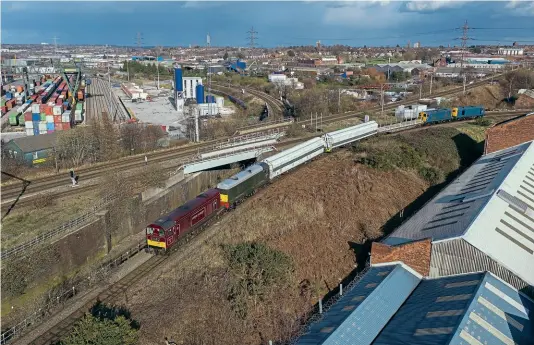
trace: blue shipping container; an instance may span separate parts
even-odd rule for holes
[[[47,123],[46,126],[47,126],[47,130],[54,130],[55,128],[54,123]]]
[[[39,135],[39,129],[38,128],[34,128],[33,131],[34,135]]]
[[[41,117],[39,113],[32,113],[32,121],[40,121]]]
[[[6,100],[10,100],[12,98],[12,94],[10,92],[6,92],[5,97]]]
[[[204,103],[204,86],[199,84],[199,85],[196,86],[196,99],[198,104]]]
[[[175,84],[175,91],[179,91],[182,92],[183,90],[183,86],[182,69],[180,68],[175,68],[175,76],[174,80]]]

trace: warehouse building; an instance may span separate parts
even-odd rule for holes
[[[534,113],[523,115],[495,124],[490,128],[486,130],[484,155],[497,151],[505,149],[525,142],[534,140]]]
[[[458,344],[482,345],[505,344],[529,345],[534,336],[533,317],[534,301],[530,299],[491,273],[481,272],[436,278],[425,278],[400,261],[386,264],[373,265],[358,279],[352,282],[334,304],[306,328],[304,332],[295,343],[299,345],[351,345]]]
[[[481,157],[464,173],[450,184],[419,211],[388,236],[382,243],[392,247],[424,239],[432,239],[429,272],[429,277],[437,277],[481,271],[490,271],[514,287],[534,296],[534,206],[534,145],[531,141],[503,150],[497,151]]]
[[[57,132],[53,133],[35,136],[29,136],[13,139],[8,142],[5,147],[5,150],[12,158],[21,159],[28,165],[36,165],[45,162],[48,158],[50,150],[53,150],[56,145],[57,136]]]

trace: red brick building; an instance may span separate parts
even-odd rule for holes
[[[402,245],[392,246],[376,242],[372,243],[371,254],[371,263],[375,264],[402,261],[409,266],[422,275],[427,276],[429,275],[431,254],[431,239],[430,238],[422,240],[411,242]]]
[[[522,143],[534,140],[534,113],[523,115],[509,120],[498,123],[493,126],[486,131],[484,155],[497,151],[521,144]]]

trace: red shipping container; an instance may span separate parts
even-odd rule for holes
[[[45,113],[45,110],[47,106],[46,104],[41,104],[39,108],[40,112],[41,113]],[[42,99],[41,97],[41,101],[42,103]]]
[[[71,127],[70,123],[64,123],[66,122],[62,123],[63,130],[66,130],[71,128]]]
[[[1,111],[3,114],[7,113],[7,106],[2,106],[1,109]]]
[[[54,126],[56,131],[61,130],[63,130],[63,123],[55,123]]]
[[[53,115],[53,107],[49,106],[47,106],[47,108],[45,112],[46,115]]]
[[[24,120],[27,121],[32,121],[32,113],[30,112],[26,112],[24,115]]]
[[[63,102],[62,99],[58,99],[56,102],[57,107],[58,106],[62,106]]]
[[[52,116],[54,117],[54,122],[55,124],[60,123],[61,123],[62,119],[61,115],[56,115]]]

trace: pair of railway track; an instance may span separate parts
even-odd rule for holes
[[[105,175],[106,173],[134,168],[138,168],[144,165],[144,154],[106,163],[96,166],[77,170],[77,174],[83,179],[93,178]],[[195,144],[187,148],[180,147],[173,149],[147,154],[149,164],[190,156],[202,152],[208,152],[214,147],[217,142],[223,143],[224,139],[218,140],[214,140],[203,143]],[[25,194],[27,195],[45,191],[49,189],[56,188],[68,184],[69,178],[66,171],[62,176],[55,175],[36,179],[26,188]],[[343,114],[324,115],[321,122],[325,124],[357,117],[373,111],[381,110],[381,107],[377,106],[364,111],[354,112]],[[2,188],[2,210],[9,206],[6,202],[11,201],[19,196],[21,191],[21,186],[18,184],[14,185],[8,185]],[[265,129],[274,126],[282,128],[290,126],[293,123],[287,122],[277,122],[273,123],[266,123],[259,126],[253,126],[247,127],[249,133],[255,133],[265,131]],[[259,91],[255,90],[252,92],[274,106],[276,99]],[[434,96],[443,96],[453,94],[463,90],[462,87],[437,93]],[[398,105],[405,102],[396,102],[384,106],[384,111],[393,109]],[[490,79],[471,84],[470,88],[486,84]],[[308,120],[296,121],[296,123],[306,125]],[[98,77],[92,80],[103,82]],[[76,193],[76,188],[70,192],[64,193]],[[97,111],[93,108],[91,116]],[[416,101],[412,101],[407,104],[412,104]],[[522,112],[515,112],[519,115]],[[246,88],[250,92],[251,88]],[[226,141],[232,137],[227,137]],[[506,112],[507,115],[512,112]]]
[[[112,302],[120,293],[124,293],[133,283],[147,275],[162,263],[167,260],[168,256],[154,256],[129,273],[124,277],[113,284],[103,293],[99,294],[97,300],[104,302]],[[35,345],[44,345],[56,341],[70,330],[77,320],[78,320],[89,310],[96,300],[92,299],[75,310],[65,318],[53,326],[31,342],[28,344]],[[196,236],[204,229],[208,227],[212,224],[211,219],[203,225],[185,236],[180,241],[177,246],[173,249],[173,253],[177,251],[184,243],[188,243],[192,237]],[[503,118],[518,115],[514,112],[508,113],[493,114],[488,116],[494,118]],[[472,122],[473,120],[454,122],[437,124],[425,128],[431,128],[439,126],[447,126],[455,123],[459,124],[467,122]],[[309,139],[309,137],[304,139],[294,139],[279,145],[287,146]],[[408,128],[403,131],[412,131],[417,129],[412,128]],[[331,118],[326,121],[332,121]]]

